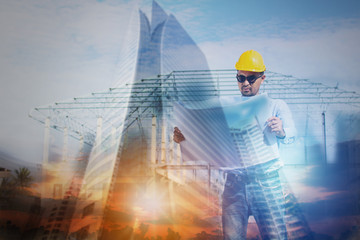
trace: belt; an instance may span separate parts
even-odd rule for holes
[[[256,182],[256,180],[263,180],[276,177],[279,177],[278,169],[267,173],[251,173],[240,171],[235,170],[231,170],[226,173],[227,175],[226,179],[228,180],[226,181],[234,181],[242,182],[246,184],[253,183],[251,182]]]

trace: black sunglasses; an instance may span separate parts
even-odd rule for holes
[[[246,77],[243,75],[236,75],[237,81],[241,83],[244,83],[246,79],[249,83],[250,84],[251,84],[255,83],[257,79],[263,76],[263,74],[262,74],[258,76],[254,75],[251,75],[247,77]]]

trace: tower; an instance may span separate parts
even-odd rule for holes
[[[70,228],[69,236],[78,239],[108,239],[114,237],[110,231],[108,226],[118,225],[117,230],[126,229],[132,223],[131,229],[141,228],[141,223],[137,216],[141,207],[134,204],[144,198],[151,199],[150,195],[162,194],[164,202],[169,199],[167,182],[154,172],[154,164],[166,163],[170,159],[162,149],[172,144],[169,134],[172,128],[170,121],[171,110],[165,105],[170,101],[201,101],[210,97],[198,93],[215,90],[214,84],[204,83],[199,83],[196,87],[183,84],[176,85],[177,99],[170,99],[174,95],[168,93],[167,83],[158,76],[175,70],[179,71],[192,69],[209,70],[205,56],[173,15],[169,15],[153,0],[151,23],[143,11],[139,10],[138,15],[138,20],[131,21],[134,27],[138,23],[138,29],[133,28],[128,34],[127,42],[131,43],[126,50],[130,59],[121,59],[124,64],[121,69],[127,69],[126,75],[128,79],[122,79],[116,88],[110,89],[114,93],[126,86],[130,86],[130,91],[119,96],[125,103],[126,108],[120,107],[120,103],[113,102],[114,110],[99,117],[96,134],[96,139],[90,155],[74,216]],[[170,79],[173,87],[177,79]],[[171,205],[161,207],[171,210]],[[164,190],[155,186],[164,186]],[[138,35],[131,31],[139,31]]]

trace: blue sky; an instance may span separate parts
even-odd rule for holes
[[[197,42],[206,40],[211,41],[220,41],[242,33],[251,36],[261,31],[266,35],[270,34],[274,35],[279,34],[283,37],[297,31],[311,31],[315,28],[324,28],[336,27],[330,25],[328,27],[324,21],[336,21],[359,19],[360,3],[356,1],[321,1],[317,0],[313,1],[287,1],[283,0],[265,1],[231,1],[209,0],[197,1],[196,4],[191,1],[173,1],[159,0],[160,5],[169,11],[173,12],[189,31],[195,30],[191,34]],[[259,27],[249,29],[247,25]],[[218,31],[208,31],[209,29]],[[272,32],[275,28],[277,32]],[[228,31],[221,31],[225,29]],[[216,33],[221,32],[221,34]]]
[[[35,107],[106,89],[116,82],[120,51],[131,9],[138,6],[148,13],[151,5],[151,0],[140,1],[104,0],[53,1],[47,0],[10,1],[0,0],[0,7],[0,74],[1,80],[0,99],[0,150],[16,157],[33,161],[40,161],[42,153],[43,126],[28,117],[29,110]],[[360,50],[358,42],[360,38],[360,3],[356,1],[268,1],[208,0],[190,1],[158,0],[159,5],[168,13],[173,13],[206,55],[211,69],[228,69],[233,67],[240,54],[247,49],[255,49],[263,54],[267,69],[332,85],[339,84],[339,88],[360,91],[360,83],[357,71],[360,65]]]

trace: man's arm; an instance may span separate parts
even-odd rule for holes
[[[275,110],[274,115],[276,116],[273,116],[268,119],[267,120],[269,129],[282,143],[287,144],[294,142],[296,134],[296,130],[294,122],[292,116],[291,112],[287,104],[282,100],[275,100]]]
[[[275,116],[281,120],[282,128],[285,134],[283,137],[278,137],[282,143],[287,144],[289,144],[295,141],[295,138],[297,133],[293,119],[292,114],[288,106],[284,101],[280,100],[279,100],[277,105],[278,110],[277,111],[277,116]]]
[[[268,124],[269,129],[270,127],[270,131],[274,133],[277,137],[282,139],[285,138],[286,134],[283,128],[283,124],[281,119],[278,117],[272,116],[274,117],[271,117],[267,120]]]

